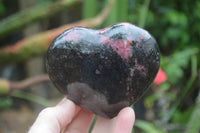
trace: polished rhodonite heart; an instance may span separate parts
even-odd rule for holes
[[[119,23],[103,29],[97,30],[80,27],[75,27],[65,31],[57,37],[55,39],[48,48],[46,66],[51,80],[61,93],[67,96],[67,98],[73,101],[78,105],[83,108],[98,115],[109,118],[116,116],[121,109],[134,103],[143,94],[153,81],[158,71],[160,63],[160,56],[159,49],[155,40],[147,31],[129,23]]]

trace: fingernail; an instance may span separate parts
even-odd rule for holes
[[[60,105],[67,101],[67,98],[65,97],[56,105]]]

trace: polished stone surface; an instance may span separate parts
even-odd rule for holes
[[[153,81],[158,71],[160,63],[160,56],[159,49],[155,40],[147,31],[129,23],[119,23],[103,29],[97,30],[81,27],[75,27],[65,31],[57,37],[55,39],[50,46],[47,53],[47,60],[46,65],[50,78],[58,90],[81,107],[98,115],[109,118],[116,116],[121,109],[136,102],[147,89]]]

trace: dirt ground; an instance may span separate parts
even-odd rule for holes
[[[27,132],[29,128],[32,124],[36,118],[37,117],[37,113],[35,113],[29,108],[25,105],[22,105],[21,108],[17,109],[9,109],[1,111],[0,112],[0,133],[22,133]]]

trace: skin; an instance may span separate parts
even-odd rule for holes
[[[50,107],[46,108],[40,112],[36,120],[30,129],[28,133],[61,133],[87,133],[89,129],[91,123],[95,115],[77,106],[71,101],[65,98],[59,103],[59,104],[54,107]],[[132,108],[128,107],[125,107],[125,108],[121,110],[117,116],[112,119],[107,119],[102,117],[98,117],[98,118],[93,129],[92,133],[131,133],[132,129],[135,119],[135,114]]]

